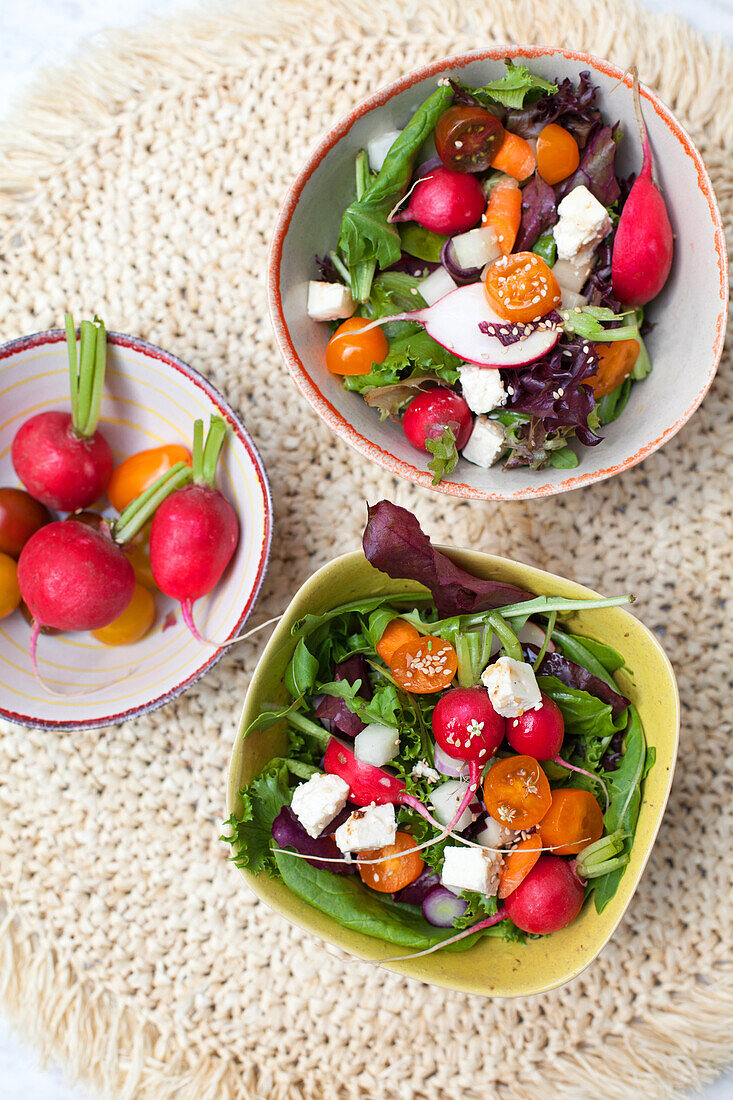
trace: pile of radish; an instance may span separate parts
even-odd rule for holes
[[[98,427],[107,354],[106,329],[100,320],[82,322],[78,342],[71,315],[65,316],[70,373],[71,413],[57,410],[37,414],[22,424],[12,442],[12,462],[24,488],[0,487],[0,619],[20,607],[31,623],[29,653],[32,669],[41,682],[36,655],[39,634],[88,630],[104,645],[127,645],[138,641],[154,627],[156,591],[180,601],[182,617],[198,641],[202,641],[192,619],[192,604],[215,588],[233,557],[240,537],[235,507],[215,488],[216,468],[227,430],[224,420],[213,416],[205,444],[203,420],[193,424],[193,454],[177,443],[130,455],[115,467],[109,445]],[[109,515],[104,493],[120,514]],[[56,519],[50,510],[69,514]]]
[[[326,348],[326,368],[385,415],[401,421],[407,441],[433,458],[427,465],[435,484],[452,471],[461,455],[476,466],[572,467],[580,461],[570,442],[593,447],[602,441],[596,430],[621,414],[633,379],[643,378],[652,368],[639,330],[642,308],[659,294],[669,276],[673,253],[673,235],[664,200],[655,179],[635,73],[633,91],[643,154],[642,171],[631,187],[615,175],[616,133],[593,104],[594,91],[586,73],[561,88],[510,62],[507,76],[477,90],[446,80],[415,113],[391,146],[379,137],[356,158],[356,199],[344,212],[338,244],[320,264],[325,279],[309,283],[308,313],[315,321],[340,322]],[[423,327],[425,338],[410,343],[415,324]]]

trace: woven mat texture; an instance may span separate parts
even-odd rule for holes
[[[558,498],[511,504],[464,503],[398,482],[336,439],[298,396],[274,346],[265,306],[265,252],[278,205],[310,146],[337,118],[372,89],[431,58],[492,43],[536,41],[585,49],[625,66],[636,60],[642,76],[685,122],[706,160],[733,240],[733,57],[671,17],[652,17],[623,0],[421,0],[420,5],[386,0],[230,5],[97,42],[73,67],[49,75],[0,134],[0,335],[3,339],[59,324],[64,309],[103,315],[111,327],[159,343],[208,375],[240,411],[268,467],[275,505],[275,550],[253,624],[283,610],[293,590],[330,557],[358,546],[365,500],[386,496],[414,510],[429,533],[442,541],[508,555],[611,592],[633,590],[640,617],[661,635],[679,676],[684,712],[680,760],[670,806],[643,881],[622,925],[599,959],[569,986],[537,998],[501,1002],[430,988],[345,957],[286,923],[251,896],[220,843],[228,759],[244,692],[262,643],[260,636],[227,657],[200,683],[168,707],[116,729],[58,735],[3,725],[0,741],[0,999],[41,1049],[116,1100],[344,1100],[348,1098],[506,1100],[552,1095],[573,1100],[654,1100],[685,1094],[733,1058],[733,799],[730,708],[732,515],[729,472],[733,464],[730,359],[725,360],[710,394],[691,422],[661,452],[611,481]]]

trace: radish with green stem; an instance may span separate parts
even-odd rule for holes
[[[53,522],[39,529],[24,546],[18,562],[18,581],[22,596],[33,618],[29,652],[34,673],[43,685],[37,668],[36,651],[38,636],[43,626],[66,631],[93,630],[106,626],[124,612],[132,597],[135,586],[134,570],[122,548],[142,528],[165,498],[192,477],[190,468],[179,462],[130,505],[111,526],[105,522],[100,530],[73,519]]]
[[[642,169],[632,187],[621,212],[614,239],[612,257],[612,282],[614,295],[625,306],[636,308],[649,302],[659,294],[667,280],[671,268],[674,247],[673,236],[665,201],[658,186],[647,132],[643,117],[639,90],[638,71],[632,67],[634,106],[640,132],[643,155]]]
[[[49,508],[71,512],[88,507],[105,492],[113,471],[113,456],[107,440],[97,428],[106,365],[107,339],[104,323],[96,316],[94,322],[82,321],[78,348],[72,316],[66,313],[65,320],[72,412],[48,411],[33,416],[22,425],[14,437],[11,454],[15,471],[30,495]]]
[[[212,416],[205,446],[203,439],[203,420],[194,423],[192,481],[166,499],[154,516],[150,539],[150,561],[154,579],[161,591],[180,602],[183,620],[195,638],[203,644],[211,644],[199,634],[193,620],[192,608],[195,601],[212,591],[231,560],[239,540],[239,523],[234,507],[217,489],[215,483],[216,469],[227,430],[225,422],[220,417]]]

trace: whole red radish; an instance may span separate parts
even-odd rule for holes
[[[211,591],[219,580],[234,554],[239,538],[239,523],[233,506],[215,487],[216,467],[226,432],[226,424],[220,417],[212,417],[205,447],[203,443],[203,421],[196,421],[194,427],[193,460],[192,470],[193,482],[169,496],[156,512],[152,524],[150,540],[150,564],[155,582],[166,595],[180,601],[183,619],[197,640],[204,642],[192,620],[192,603]]]
[[[353,751],[333,736],[328,742],[324,757],[324,772],[337,775],[349,785],[349,800],[359,806],[367,806],[372,803],[378,804],[399,803],[405,788],[404,782],[381,768],[357,760]]]
[[[485,210],[486,200],[480,184],[474,175],[452,171],[444,167],[437,167],[418,181],[411,191],[407,208],[401,211],[393,220],[413,220],[425,228],[440,234],[453,235],[469,229],[478,222]]]
[[[534,934],[546,934],[557,931],[567,926],[578,916],[584,900],[584,887],[567,861],[557,856],[543,854],[523,881],[504,901],[504,913],[523,931]]]
[[[517,753],[531,756],[539,760],[551,760],[556,758],[562,746],[564,737],[564,721],[562,713],[556,703],[541,691],[541,706],[536,709],[529,709],[517,718],[508,719],[506,725],[506,734],[508,742]]]
[[[97,430],[106,362],[107,339],[104,324],[97,318],[94,322],[82,321],[80,328],[80,346],[78,355],[73,319],[69,313],[65,317],[70,373],[72,412],[52,411],[40,413],[26,421],[15,435],[12,446],[12,462],[18,476],[32,497],[50,508],[71,512],[87,507],[105,492],[113,471],[113,459],[110,447],[101,432]]]
[[[465,400],[459,395],[444,387],[437,387],[419,394],[410,402],[403,416],[402,425],[406,438],[417,448],[432,453],[434,457],[428,466],[434,475],[434,484],[454,468],[458,459],[458,453],[467,443],[473,428],[473,417]]]
[[[622,210],[614,238],[612,258],[612,277],[613,293],[624,306],[635,308],[644,305],[658,295],[668,278],[673,258],[673,234],[664,198],[656,182],[651,151],[642,113],[637,72],[633,69],[634,104],[640,131],[643,154],[642,169],[631,189]]]
[[[455,759],[475,760],[483,765],[493,756],[503,740],[505,731],[505,719],[494,710],[486,690],[482,687],[457,688],[444,692],[436,706],[432,718],[432,729],[436,742],[447,755]]]
[[[71,518],[51,523],[39,529],[24,545],[18,563],[18,581],[22,597],[33,618],[29,652],[34,672],[42,684],[36,661],[36,647],[39,633],[43,627],[59,630],[96,630],[108,625],[127,608],[135,588],[135,573],[121,546],[140,530],[166,495],[190,478],[190,469],[180,462],[125,510],[114,525],[103,524],[95,526]]]

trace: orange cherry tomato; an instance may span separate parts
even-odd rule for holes
[[[387,340],[380,327],[376,327],[366,332],[361,331],[371,323],[367,318],[353,317],[342,322],[327,345],[326,352],[326,366],[331,373],[339,375],[359,375],[369,373],[373,365],[383,362],[387,355],[389,348]]]
[[[520,136],[509,131],[505,131],[504,138],[498,150],[492,158],[491,164],[493,168],[503,172],[517,180],[522,181],[529,178],[535,170],[536,164],[536,159],[531,146],[528,141]]]
[[[437,153],[444,165],[451,170],[459,172],[478,172],[487,169],[504,138],[505,131],[498,119],[487,110],[478,106],[456,105],[447,109],[440,117],[435,128],[434,137]]]
[[[373,890],[383,893],[391,893],[403,888],[416,880],[423,870],[424,863],[417,852],[411,851],[406,855],[399,854],[414,848],[416,843],[411,835],[403,831],[397,831],[394,843],[378,849],[360,851],[357,856],[358,871],[363,882]],[[359,860],[378,859],[387,856],[395,858],[386,859],[383,863],[362,865]]]
[[[416,628],[411,624],[402,619],[397,618],[392,620],[385,629],[376,647],[376,652],[389,667],[392,657],[397,649],[409,642],[418,640],[420,635]]]
[[[490,306],[504,320],[516,322],[528,322],[542,317],[558,306],[561,300],[561,290],[553,272],[542,258],[533,252],[520,252],[502,257],[489,267],[485,277],[485,290]]]
[[[19,605],[21,601],[21,596],[17,578],[17,562],[8,554],[0,552],[0,619],[4,618],[12,613]]]
[[[113,646],[132,644],[140,640],[148,631],[153,624],[155,613],[155,605],[153,595],[140,584],[136,583],[132,598],[126,609],[114,620],[106,626],[91,632],[96,639],[106,645]]]
[[[598,801],[589,791],[573,788],[560,788],[552,792],[551,805],[542,821],[541,828],[542,841],[544,846],[552,849],[553,854],[564,856],[578,854],[589,844],[601,838],[604,829],[603,814]]]
[[[395,650],[390,663],[390,667],[395,680],[405,691],[417,694],[429,694],[444,690],[450,685],[457,671],[457,655],[453,646],[448,642],[438,637],[426,635],[406,643]]]
[[[486,211],[482,219],[482,225],[487,226],[493,229],[500,249],[503,255],[511,253],[521,222],[521,190],[513,180],[506,180],[498,183],[491,192]]]
[[[499,760],[491,767],[484,780],[484,802],[489,815],[500,823],[516,830],[528,829],[540,823],[551,804],[551,793],[548,781],[537,760],[528,755],[518,755]]]
[[[608,344],[604,343],[597,343],[593,345],[598,356],[599,364],[596,374],[584,380],[583,384],[591,386],[595,397],[599,398],[610,393],[630,375],[640,352],[639,342],[633,338]]]
[[[579,148],[573,136],[563,127],[555,123],[550,123],[543,128],[537,139],[536,156],[538,174],[549,184],[554,185],[569,177],[578,167],[580,159]]]
[[[500,899],[506,898],[518,888],[537,862],[542,851],[543,841],[539,833],[536,833],[519,842],[513,850],[509,852],[505,859],[499,882],[498,895]]]
[[[141,451],[125,459],[114,471],[107,490],[107,495],[114,508],[121,513],[127,505],[177,463],[182,461],[190,466],[192,460],[189,450],[181,445],[173,444]]]

